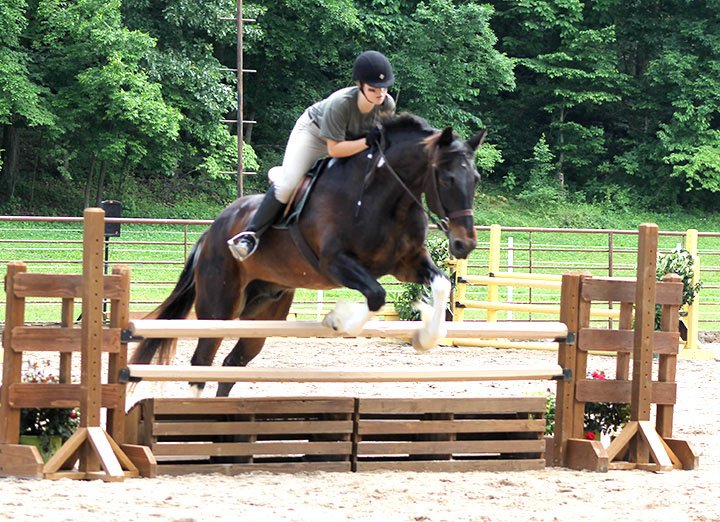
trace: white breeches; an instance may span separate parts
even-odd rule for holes
[[[287,203],[304,175],[308,172],[318,159],[327,156],[327,142],[319,136],[319,129],[311,120],[306,110],[297,121],[289,137],[284,156],[282,167],[274,167],[269,170],[268,175],[271,181],[275,186],[275,195],[279,202]]]

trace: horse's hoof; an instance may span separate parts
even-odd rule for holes
[[[415,350],[419,353],[424,353],[428,351],[434,347],[433,343],[428,345],[423,343],[422,336],[423,338],[421,329],[414,332],[412,339],[412,345]]]
[[[335,318],[331,312],[323,318],[322,323],[323,326],[330,328],[335,331],[338,331],[338,325],[335,320]]]

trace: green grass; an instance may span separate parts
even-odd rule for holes
[[[132,269],[132,312],[149,311],[170,293],[192,245],[206,227],[202,225],[165,226],[142,224],[123,224],[121,237],[109,240],[109,264],[127,264]],[[499,195],[481,194],[476,205],[476,222],[482,224],[499,223],[505,226],[554,227],[579,215],[585,216],[589,221],[582,226],[588,228],[608,222],[617,224],[608,228],[634,230],[640,222],[657,222],[662,232],[674,231],[682,233],[689,228],[698,228],[702,233],[720,230],[720,218],[716,215],[695,215],[691,213],[653,214],[645,212],[615,211],[610,207],[581,204],[566,205],[550,209],[535,209]],[[608,233],[575,234],[547,232],[503,231],[502,242],[505,248],[510,237],[514,240],[513,265],[516,272],[560,273],[573,269],[582,269],[599,276],[608,275]],[[6,222],[0,221],[0,275],[4,275],[7,262],[14,260],[25,261],[32,272],[80,273],[82,251],[82,232],[80,223]],[[701,237],[699,241],[704,288],[701,294],[701,330],[720,330],[720,237]],[[613,234],[613,276],[630,276],[634,275],[636,239],[634,235]],[[40,299],[28,300],[27,317],[33,321],[58,321],[59,304]],[[318,291],[298,290],[293,310],[300,313],[300,319],[315,319],[318,315]],[[468,261],[472,273],[487,274],[489,233],[480,230],[478,248]],[[361,300],[360,293],[345,289],[321,292],[326,304],[340,299]],[[684,239],[681,235],[660,235],[660,251],[668,251]],[[532,290],[532,301],[557,302],[557,291]],[[402,288],[390,277],[383,279],[391,303]],[[530,291],[514,288],[513,300],[519,302],[530,300]],[[485,300],[485,288],[477,287],[469,291],[468,299]],[[485,312],[467,311],[467,319],[484,319]],[[504,249],[501,258],[501,270],[507,269],[509,252]],[[0,304],[0,321],[5,319],[5,299]],[[499,319],[508,318],[507,312],[499,312]],[[501,299],[507,297],[507,289],[501,289]],[[514,313],[513,319],[530,318]],[[532,319],[543,319],[535,314]]]

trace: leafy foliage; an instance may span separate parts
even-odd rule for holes
[[[690,252],[681,247],[677,247],[669,253],[658,256],[656,271],[657,280],[661,280],[665,275],[673,273],[679,275],[683,283],[683,292],[682,305],[688,305],[692,304],[696,296],[702,288],[703,284],[701,280],[693,285],[694,274],[694,259]]]
[[[64,442],[78,429],[80,421],[78,409],[58,408],[31,408],[29,409],[21,409],[20,422],[20,434],[39,436],[44,447],[48,447],[50,437],[60,436]],[[50,362],[46,361],[42,364],[29,362],[23,378],[23,382],[32,383],[52,384],[59,382],[58,377],[49,370]]]
[[[411,321],[420,319],[420,313],[414,304],[422,301],[432,305],[432,295],[428,286],[415,283],[404,283],[400,292],[395,301],[395,308],[398,313],[401,320],[406,320]],[[435,264],[442,269],[450,258],[449,248],[445,237],[429,237],[426,241],[426,245]],[[452,275],[446,273],[452,281]]]

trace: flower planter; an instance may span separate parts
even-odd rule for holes
[[[20,444],[27,445],[31,445],[37,447],[45,463],[59,450],[62,445],[62,436],[54,436],[46,437],[34,435],[20,435]]]

